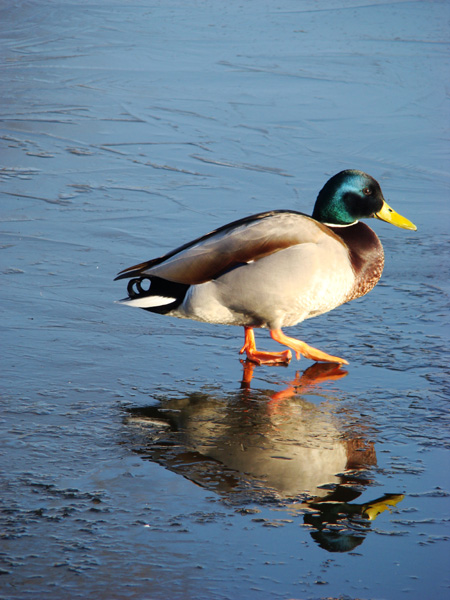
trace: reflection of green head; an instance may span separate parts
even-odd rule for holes
[[[315,527],[317,531],[311,532],[311,537],[324,549],[330,552],[346,552],[352,550],[357,546],[361,544],[370,528],[370,521],[374,520],[379,514],[396,506],[405,496],[400,494],[386,494],[381,497],[367,503],[362,504],[334,501],[315,502],[310,504],[311,508],[316,509],[316,513],[306,513],[304,518],[305,522]],[[339,531],[331,530],[328,525],[339,523]]]
[[[311,532],[311,536],[321,548],[330,552],[348,552],[353,550],[363,542],[365,538],[365,534],[361,535],[356,535],[349,530],[340,532],[326,531],[319,531]]]

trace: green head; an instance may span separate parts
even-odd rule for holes
[[[356,170],[344,170],[332,177],[325,185],[318,195],[312,216],[316,220],[329,225],[349,225],[364,218],[376,217],[403,228],[416,230],[415,225],[391,209],[385,201],[379,183],[373,178],[364,172]]]

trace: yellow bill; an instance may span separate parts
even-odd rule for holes
[[[392,224],[401,228],[412,230],[417,230],[417,227],[410,221],[404,217],[397,213],[384,201],[381,210],[377,212],[374,216],[379,219]]]

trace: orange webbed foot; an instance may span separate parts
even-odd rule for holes
[[[297,359],[300,359],[301,355],[311,360],[325,362],[329,362],[341,364],[349,364],[346,360],[326,353],[311,346],[299,340],[287,336],[279,329],[270,330],[271,338],[293,350],[296,354]]]
[[[255,340],[253,329],[250,327],[245,327],[245,340],[244,345],[240,351],[240,355],[245,352],[248,360],[258,365],[286,365],[290,362],[292,355],[290,351],[288,350],[281,352],[266,352],[257,350]]]

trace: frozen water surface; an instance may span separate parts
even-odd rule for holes
[[[450,4],[445,1],[232,1],[52,2],[4,2],[0,10],[1,79],[1,217],[2,446],[0,582],[2,598],[194,599],[447,598],[449,593],[448,362],[448,114],[445,91],[448,66]],[[255,367],[252,381],[237,358],[243,335],[239,329],[177,321],[123,308],[112,303],[124,295],[124,283],[111,281],[118,270],[167,250],[230,220],[275,207],[310,212],[318,191],[331,174],[348,167],[363,169],[378,179],[392,206],[417,224],[418,232],[400,230],[380,222],[373,223],[386,249],[386,267],[382,281],[369,296],[291,330],[294,335],[351,361],[347,370],[318,370],[305,360],[283,368]],[[261,347],[274,347],[268,336],[258,334]]]

